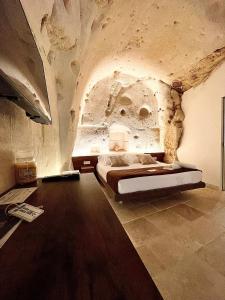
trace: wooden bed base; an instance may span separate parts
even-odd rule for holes
[[[176,186],[172,187],[156,189],[153,190],[141,191],[131,193],[127,193],[123,194],[115,193],[112,189],[102,177],[96,172],[96,176],[99,181],[103,184],[107,191],[110,197],[119,202],[123,202],[132,200],[136,200],[140,199],[145,200],[150,200],[154,197],[158,197],[167,196],[172,193],[177,193],[183,191],[195,189],[199,188],[203,188],[205,187],[205,183],[201,181],[201,182],[193,184],[189,184]]]

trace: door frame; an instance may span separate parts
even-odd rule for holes
[[[225,97],[222,97],[221,106],[221,188],[224,192],[225,188]]]

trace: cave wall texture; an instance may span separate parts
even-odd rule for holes
[[[178,92],[166,84],[150,77],[141,79],[136,77],[115,71],[112,75],[102,79],[95,84],[84,96],[81,103],[82,110],[81,113],[80,126],[78,127],[74,155],[81,153],[89,153],[93,146],[99,148],[101,153],[109,151],[109,134],[111,126],[116,124],[124,126],[129,130],[129,151],[137,152],[161,151],[166,149],[166,161],[173,161],[176,157],[176,150],[179,143],[182,132],[182,124],[184,117],[181,107],[181,98]]]
[[[225,4],[223,0],[196,1],[192,0],[178,1],[156,0],[56,0],[31,1],[20,0],[33,33],[41,55],[45,69],[54,128],[42,129],[48,131],[50,140],[57,140],[56,152],[60,155],[59,169],[68,169],[76,135],[80,112],[85,94],[89,92],[96,83],[112,75],[116,71],[140,79],[156,80],[164,88],[163,94],[167,93],[165,122],[164,139],[167,161],[174,160],[182,132],[182,122],[184,117],[180,104],[182,93],[198,85],[209,77],[214,68],[221,64],[225,57]],[[10,135],[10,125],[6,125],[4,133]],[[44,156],[50,156],[52,152],[47,152]],[[11,118],[18,118],[12,113]],[[58,137],[55,136],[55,131],[59,133]]]

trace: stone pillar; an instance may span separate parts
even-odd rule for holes
[[[170,94],[170,98],[168,99],[167,112],[166,128],[165,133],[164,147],[165,155],[165,159],[164,157],[165,162],[170,163],[177,159],[177,149],[179,146],[182,135],[183,130],[183,126],[184,114],[181,107],[181,96],[176,90],[172,89],[171,88]]]

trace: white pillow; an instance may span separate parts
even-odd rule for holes
[[[144,154],[139,154],[138,157],[139,161],[142,165],[155,164],[157,163],[155,159],[150,155],[152,154],[148,154],[146,153]]]
[[[110,166],[111,165],[111,161],[109,155],[99,155],[98,158],[98,162],[106,166]]]
[[[111,162],[111,166],[114,167],[120,167],[129,166],[129,163],[125,157],[125,155],[111,155],[110,158]]]
[[[139,160],[137,154],[133,153],[127,153],[123,155],[125,156],[125,158],[129,164],[129,165],[139,163]]]
[[[174,162],[179,165],[181,167],[194,169],[198,169],[197,168],[195,165],[181,162],[177,161]]]

